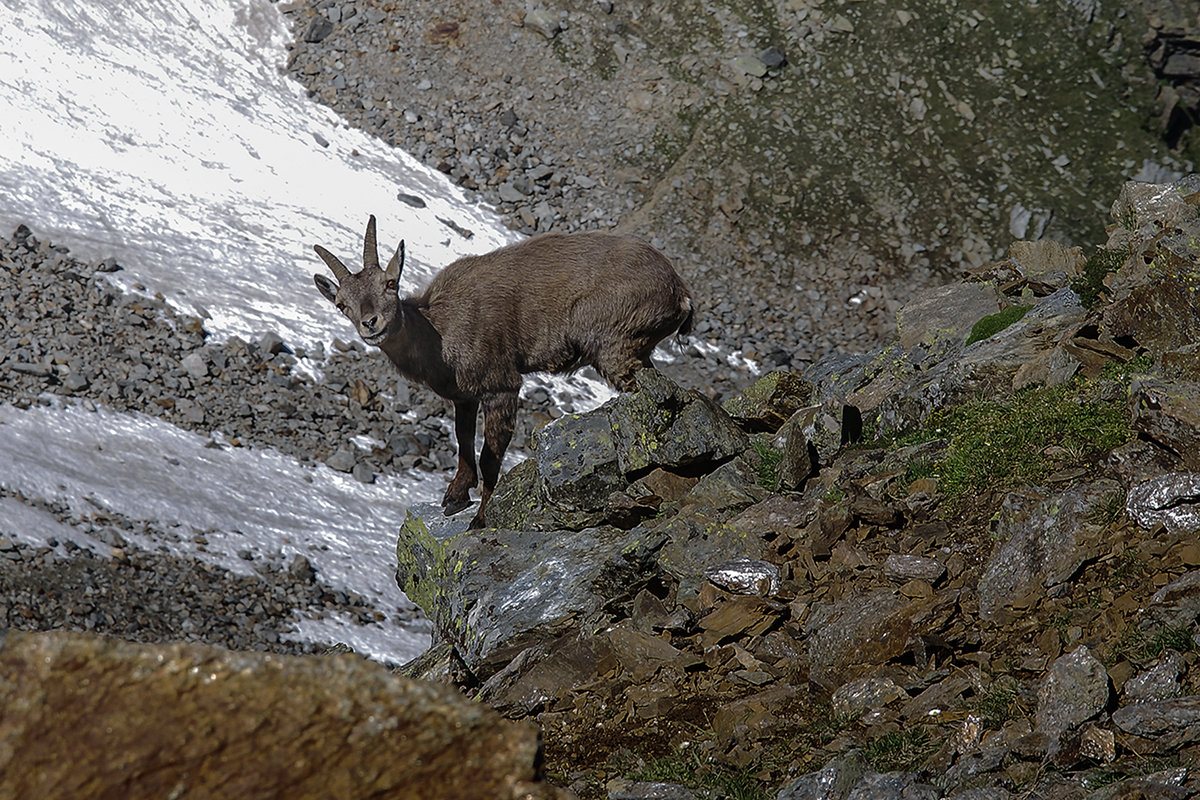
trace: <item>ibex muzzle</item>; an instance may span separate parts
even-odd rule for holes
[[[423,292],[403,300],[397,292],[404,259],[403,241],[385,268],[378,264],[375,217],[370,217],[365,235],[362,270],[354,274],[323,246],[314,247],[339,282],[315,274],[316,287],[353,322],[364,342],[380,347],[404,377],[424,384],[454,404],[459,467],[441,502],[447,515],[469,506],[471,490],[482,476],[481,501],[470,527],[484,527],[486,504],[495,486],[512,433],[523,374],[537,371],[565,373],[590,364],[618,391],[633,390],[636,370],[651,365],[650,354],[658,343],[673,332],[688,333],[692,316],[690,292],[667,259],[652,246],[635,238],[602,233],[546,234],[478,256],[463,257],[443,269]],[[477,416],[481,406],[484,414],[484,442],[477,469],[474,446]]]

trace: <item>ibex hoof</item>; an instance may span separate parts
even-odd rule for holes
[[[471,521],[468,526],[468,530],[478,530],[486,527],[485,519],[477,514]]]
[[[449,517],[462,511],[471,505],[469,498],[462,500],[455,500],[448,498],[443,503],[444,514]]]

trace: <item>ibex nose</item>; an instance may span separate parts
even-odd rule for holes
[[[374,315],[370,317],[363,319],[361,325],[368,331],[374,331],[379,323],[379,315]]]

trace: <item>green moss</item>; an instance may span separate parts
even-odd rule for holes
[[[862,753],[873,769],[881,773],[885,773],[898,770],[911,771],[917,768],[922,762],[936,751],[938,744],[926,729],[921,727],[911,727],[887,733],[867,745]]]
[[[751,440],[751,446],[757,456],[754,465],[759,485],[768,490],[773,490],[779,485],[779,467],[784,454],[779,450],[765,437],[757,437]]]
[[[1132,439],[1133,434],[1124,401],[1103,390],[1102,382],[1078,379],[1062,386],[1024,390],[1003,401],[976,401],[935,413],[922,428],[896,438],[892,445],[903,446],[941,439],[948,441],[946,455],[934,465],[940,489],[950,498],[978,495],[986,491],[1021,484],[1036,484],[1057,470],[1081,465]]]
[[[1084,306],[1090,309],[1094,307],[1102,295],[1108,294],[1103,282],[1107,275],[1120,269],[1129,257],[1129,250],[1110,250],[1101,248],[1091,255],[1084,264],[1081,274],[1072,280],[1071,287],[1079,297]]]
[[[1026,305],[1022,306],[1011,306],[997,313],[985,316],[975,323],[966,341],[966,346],[987,339],[1022,319],[1032,306]]]
[[[1198,648],[1187,628],[1162,627],[1148,630],[1128,629],[1120,638],[1111,651],[1109,662],[1115,663],[1121,660],[1128,660],[1135,663],[1145,663],[1157,658],[1169,649],[1186,654]]]

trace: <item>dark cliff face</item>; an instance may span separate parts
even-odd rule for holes
[[[835,781],[866,796],[885,785],[906,796],[939,797],[965,788],[1074,797],[1102,781],[1129,780],[1120,791],[1191,797],[1200,783],[1186,767],[1200,762],[1200,528],[1195,489],[1200,482],[1200,317],[1193,312],[1200,279],[1200,176],[1167,185],[1125,184],[1113,206],[1106,246],[1093,253],[1047,241],[1014,244],[1006,256],[899,309],[897,342],[866,355],[822,360],[804,373],[772,372],[722,408],[650,371],[639,374],[639,388],[590,413],[563,417],[534,434],[535,455],[503,477],[493,501],[503,528],[472,533],[438,516],[411,516],[397,543],[400,585],[432,617],[436,647],[410,670],[469,689],[505,715],[542,725],[551,773],[570,778],[582,797],[616,796],[613,781],[656,780],[750,797],[813,798],[818,787]],[[1138,778],[1147,753],[1160,774]]]

